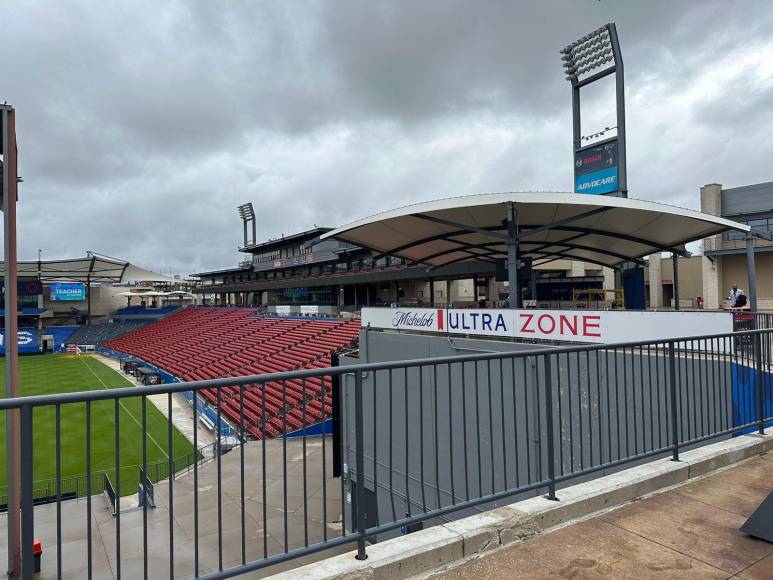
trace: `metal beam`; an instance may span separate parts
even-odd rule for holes
[[[541,256],[533,257],[534,260],[537,260],[548,257],[551,257],[551,259],[544,262],[539,263],[538,265],[543,265],[550,262],[555,261],[561,258],[561,257],[584,262],[595,264],[601,267],[613,267],[608,264],[601,262],[597,260],[587,258],[583,258],[566,253],[560,252],[553,252],[547,253]],[[552,257],[557,256],[559,257]]]
[[[449,239],[457,236],[470,234],[471,232],[462,230],[462,231],[449,232],[434,235],[407,243],[389,250],[385,250],[371,258],[375,261],[402,251],[428,243],[439,240],[450,241],[455,243],[459,243],[455,240],[451,240]],[[490,230],[502,230],[504,226],[493,226]],[[490,232],[486,232],[487,236]]]
[[[657,244],[650,240],[627,234],[578,226],[564,225],[552,228],[560,231],[581,232],[587,234],[597,235],[625,240],[640,244],[652,248],[652,250],[645,253],[644,255],[648,255],[658,250],[665,252],[675,252],[681,256],[689,257],[689,252],[675,247]],[[524,228],[529,226],[520,226]]]
[[[435,223],[465,230],[469,233],[479,233],[481,234],[499,238],[503,240],[508,240],[509,236],[505,234],[502,234],[490,231],[486,229],[456,222],[422,214],[415,214],[414,217],[426,220]],[[512,202],[507,202],[508,204],[512,204]]]
[[[569,249],[577,249],[607,255],[618,258],[624,261],[630,261],[642,266],[646,265],[645,261],[638,258],[634,258],[612,251],[579,244],[574,244],[562,242],[556,242],[548,244],[544,244],[545,249],[555,245]],[[532,243],[539,243],[537,242],[521,242],[521,245]],[[576,260],[582,260],[585,258],[577,257]],[[607,264],[608,268],[614,265]]]
[[[613,66],[609,68],[598,72],[584,79],[577,81],[575,86],[579,88],[583,87],[609,75],[615,72],[615,67]]]
[[[439,252],[426,256],[420,260],[412,260],[406,265],[411,266],[422,263],[435,258],[458,252],[463,252],[474,249],[488,249],[492,246],[502,246],[502,242],[496,242],[480,244],[463,244],[462,242],[454,240],[454,243],[460,244],[460,246]],[[487,254],[476,254],[472,252],[466,252],[474,256],[479,256],[486,259]],[[494,252],[497,253],[505,253],[503,252]]]
[[[748,235],[746,239],[746,253],[748,277],[749,289],[749,302],[752,312],[757,312],[757,298],[756,279],[755,252],[754,239],[752,235]]]
[[[507,226],[508,230],[507,249],[508,294],[508,305],[511,309],[520,307],[520,294],[518,286],[518,243],[516,222],[517,216],[512,202],[507,202]]]
[[[679,310],[680,308],[679,278],[678,259],[678,255],[672,252],[672,258],[673,274],[672,278],[674,305],[674,310]]]
[[[456,263],[466,261],[470,261],[471,257],[461,257],[463,258],[458,258],[437,266],[432,266],[426,269],[427,273]],[[471,254],[473,258],[488,263],[494,264],[497,262],[493,259],[488,257],[475,254]]]
[[[606,212],[614,208],[608,207],[602,207],[574,216],[568,217],[557,222],[536,227],[528,230],[524,233],[519,234],[520,239],[544,231],[548,231],[591,216]],[[521,229],[523,231],[523,225]]]
[[[18,363],[17,260],[16,212],[17,198],[17,167],[15,133],[15,113],[13,108],[3,105],[0,109],[0,142],[3,154],[2,189],[2,208],[4,216],[4,275],[5,291],[4,336],[6,356],[6,364],[5,373],[7,398],[19,397]],[[8,510],[7,515],[8,575],[13,577],[21,572],[21,496],[20,419],[18,409],[6,414],[6,454]],[[31,520],[33,514],[25,512],[25,516]]]
[[[626,133],[624,87],[624,66],[615,24],[610,22],[607,26],[609,33],[609,37],[614,57],[615,64],[616,86],[616,106],[617,126],[618,148],[618,190],[622,197],[628,198],[627,177],[626,146]]]

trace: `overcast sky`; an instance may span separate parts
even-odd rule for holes
[[[290,2],[137,1],[127,2],[1,0],[0,5],[0,99],[16,106],[20,157],[19,232],[20,258],[71,257],[93,250],[161,271],[183,274],[236,265],[243,230],[235,206],[252,200],[256,208],[259,240],[322,225],[335,226],[410,202],[483,192],[538,190],[568,191],[572,189],[571,97],[557,51],[570,41],[610,21],[616,21],[625,62],[630,196],[699,208],[698,187],[716,181],[728,187],[773,180],[773,5],[770,1],[649,1],[575,0],[478,2],[441,0]],[[611,81],[583,95],[585,135],[614,123]]]

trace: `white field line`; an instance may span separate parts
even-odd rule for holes
[[[104,382],[93,370],[86,362],[85,357],[82,361],[84,365],[97,379],[102,385],[104,390],[109,390],[109,387]],[[138,427],[142,430],[142,425],[123,403],[119,398],[119,404],[123,409],[132,419]],[[169,458],[168,454],[165,451],[158,443],[148,431],[144,434],[151,440],[167,459]]]

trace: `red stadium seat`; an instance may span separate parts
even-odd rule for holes
[[[169,372],[183,380],[199,380],[289,371],[297,369],[330,367],[330,354],[356,344],[360,328],[358,321],[341,322],[312,320],[292,320],[254,316],[254,310],[235,308],[224,309],[191,307],[174,313],[163,319],[128,333],[106,344],[108,348],[136,356]],[[317,422],[331,415],[331,378],[312,377],[281,382],[272,381],[243,388],[243,404],[240,408],[240,387],[224,387],[220,393],[220,408],[224,417],[238,426],[243,413],[245,429],[255,438],[279,436]],[[213,406],[218,405],[217,389],[203,389],[200,394]]]

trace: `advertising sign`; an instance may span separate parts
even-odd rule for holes
[[[381,329],[408,330],[459,335],[468,335],[536,339],[567,342],[595,343],[638,342],[692,336],[733,333],[732,314],[723,312],[657,312],[611,311],[474,309],[364,308],[362,312],[362,326]]]
[[[50,286],[50,301],[82,301],[86,300],[86,294],[85,285],[81,283],[63,282],[52,282]]]
[[[602,144],[594,145],[584,148],[575,152],[575,192],[586,194],[606,194],[618,191],[618,145],[617,138]]]
[[[300,305],[300,314],[303,316],[315,316],[319,314],[319,306],[315,305]]]
[[[42,283],[37,280],[17,280],[17,292],[19,296],[32,296],[42,294]],[[5,290],[4,285],[4,281],[0,281],[0,291],[4,293]]]
[[[280,316],[290,316],[292,313],[292,307],[288,305],[276,305],[275,308],[276,314]]]
[[[17,331],[18,351],[20,354],[29,353],[39,353],[38,338],[38,333],[36,328],[19,328]],[[5,341],[4,330],[0,328],[0,354],[5,354]]]

